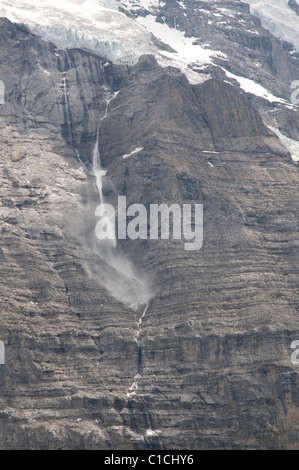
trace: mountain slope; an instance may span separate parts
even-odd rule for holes
[[[291,341],[298,339],[298,167],[285,147],[268,125],[281,128],[292,141],[299,138],[298,109],[290,103],[288,88],[297,71],[297,62],[287,47],[265,30],[242,2],[195,2],[178,2],[145,3],[125,6],[138,26],[145,21],[157,30],[150,46],[155,52],[134,59],[134,64],[114,62],[94,51],[77,48],[62,49],[10,20],[0,19],[0,75],[6,86],[5,105],[0,105],[1,225],[1,309],[0,338],[6,346],[6,365],[0,365],[0,448],[5,449],[298,449],[298,367],[291,362]],[[204,204],[204,244],[202,250],[187,252],[181,240],[120,240],[118,248],[148,287],[150,300],[134,306],[122,292],[138,297],[138,286],[103,257],[95,244],[95,207],[100,203],[91,161],[98,150],[104,173],[102,190],[106,201],[115,204],[118,195],[126,195],[128,205],[139,201],[148,208],[151,203]],[[197,63],[203,56],[184,56],[191,37],[200,39],[200,49],[221,51],[223,55],[205,55],[206,64]],[[245,91],[234,76],[246,78],[262,85],[278,102]],[[154,15],[158,20],[172,36],[159,37],[161,30],[153,21]],[[182,68],[170,67],[183,55],[185,59]],[[161,65],[158,56],[175,56]],[[258,28],[258,34],[246,31],[249,24]]]

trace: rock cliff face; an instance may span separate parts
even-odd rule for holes
[[[1,268],[0,337],[6,348],[6,365],[0,365],[0,448],[5,449],[298,449],[299,433],[298,366],[292,365],[290,343],[299,338],[298,307],[298,169],[290,154],[263,121],[271,122],[273,110],[293,138],[299,135],[297,110],[266,104],[224,81],[221,69],[210,69],[211,79],[193,86],[177,68],[159,66],[154,56],[143,55],[135,65],[116,65],[92,52],[76,49],[62,50],[30,33],[28,28],[0,19],[0,77],[6,85],[6,104],[0,106],[1,230],[0,253]],[[92,169],[92,158],[97,135],[102,165],[106,172],[103,189],[105,201],[115,204],[118,195],[126,195],[128,204],[204,204],[204,242],[201,250],[184,251],[184,240],[125,240],[118,242],[122,255],[146,284],[149,300],[135,308],[120,300],[122,290],[138,297],[138,283],[134,287],[99,255],[94,243],[95,208],[99,201]],[[276,40],[272,40],[242,46],[256,50],[266,62],[270,58],[267,51]],[[296,65],[288,65],[281,71],[293,80]],[[273,82],[278,91],[280,79],[272,70]],[[279,50],[292,62],[284,47],[277,42]]]

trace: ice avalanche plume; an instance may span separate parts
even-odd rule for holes
[[[116,299],[136,310],[142,305],[147,305],[152,295],[148,280],[145,273],[138,273],[136,268],[131,260],[126,257],[117,242],[114,225],[107,219],[105,224],[110,225],[110,230],[114,230],[114,239],[99,240],[94,233],[93,244],[93,252],[105,261],[106,265],[98,274],[100,277],[100,281],[110,292]],[[103,180],[106,175],[106,171],[102,168],[99,149],[100,123],[107,117],[110,102],[116,94],[106,102],[106,110],[104,115],[101,119],[97,131],[97,135],[93,153],[93,172],[96,182],[99,200],[99,204],[104,204],[105,200],[103,194]]]

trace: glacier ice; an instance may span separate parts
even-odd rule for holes
[[[31,31],[52,42],[61,48],[80,47],[91,49],[95,51],[100,55],[115,62],[123,62],[132,63],[137,62],[139,56],[145,53],[156,54],[156,47],[150,42],[150,33],[140,26],[133,20],[117,9],[122,5],[113,0],[89,0],[85,1],[65,0],[3,0],[0,6],[0,15],[14,22],[23,23],[29,26]]]
[[[199,83],[210,77],[191,70],[188,66],[190,62],[203,63],[210,63],[210,56],[217,54],[212,51],[206,51],[198,46],[192,46],[190,38],[185,38],[183,32],[174,32],[165,23],[163,33],[167,35],[166,42],[172,44],[175,38],[175,46],[180,45],[180,50],[176,53],[171,54],[161,53],[151,40],[151,35],[155,33],[158,27],[154,16],[149,15],[145,22],[138,21],[125,15],[119,8],[126,8],[126,4],[112,0],[14,0],[2,0],[0,7],[0,15],[14,22],[26,24],[33,32],[50,41],[60,48],[80,47],[90,49],[115,63],[136,63],[142,54],[154,54],[161,66],[171,65],[180,68],[186,75],[191,83]],[[158,0],[140,0],[136,6],[145,8],[149,11],[159,5]],[[189,49],[188,54],[185,58],[181,55]],[[131,9],[132,3],[127,0],[127,4]]]
[[[298,27],[299,19],[295,12],[288,6],[288,0],[245,0],[246,3],[250,4],[250,9],[251,13],[260,18],[261,21],[264,27],[270,31],[273,35],[288,42],[293,45],[296,50],[299,51],[299,40]]]

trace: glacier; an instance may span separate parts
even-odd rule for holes
[[[288,0],[245,0],[245,2],[249,4],[251,13],[258,17],[261,21],[263,26],[275,36],[292,44],[295,49],[299,52],[299,40],[298,27],[299,19],[294,10],[290,8]],[[298,4],[298,0],[296,0]]]
[[[59,48],[64,49],[75,47],[92,50],[101,56],[115,63],[123,63],[132,64],[136,63],[142,54],[153,54],[161,66],[167,66],[171,65],[180,69],[185,75],[191,84],[201,83],[211,77],[201,69],[206,65],[216,65],[212,59],[220,58],[225,61],[229,59],[223,52],[212,50],[195,43],[197,38],[186,37],[183,32],[156,21],[155,13],[164,3],[158,0],[2,0],[0,6],[0,15],[16,23],[23,23],[29,27],[32,32],[53,43]],[[268,28],[273,34],[289,41],[299,50],[299,39],[297,31],[298,17],[288,4],[288,0],[247,0],[252,13],[260,17],[264,26]],[[226,75],[237,80],[244,91],[255,94],[271,102],[279,102],[287,105],[286,101],[272,95],[268,90],[253,82],[241,77],[234,76],[225,70]],[[172,52],[159,50],[152,40],[152,35],[172,48]],[[146,10],[147,14],[134,17],[127,16],[124,11],[141,10]],[[183,1],[178,4],[183,7]]]
[[[191,83],[200,83],[210,77],[194,71],[189,67],[190,63],[200,64],[211,63],[210,57],[225,55],[218,51],[209,51],[197,46],[192,46],[192,39],[184,37],[184,33],[172,29],[166,25],[160,25],[155,22],[155,17],[151,15],[135,20],[119,10],[133,7],[144,8],[151,13],[159,4],[159,0],[141,0],[141,2],[132,2],[128,0],[124,3],[113,0],[36,0],[2,0],[0,7],[0,15],[16,23],[23,23],[29,27],[32,32],[53,43],[59,48],[65,49],[75,47],[90,49],[115,63],[123,63],[132,64],[136,63],[142,54],[153,54],[162,66],[175,66],[181,69]],[[161,34],[168,44],[179,49],[175,54],[169,54],[158,50],[151,40],[152,34],[158,33],[161,38]]]
[[[32,32],[39,35],[43,38],[52,42],[59,48],[77,47],[90,49],[102,56],[116,63],[135,63],[142,54],[156,54],[157,50],[150,40],[150,33],[140,26],[133,20],[118,10],[121,6],[119,2],[112,0],[89,0],[85,1],[67,0],[19,0],[11,1],[3,0],[0,5],[0,15],[14,22],[26,24]]]

